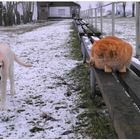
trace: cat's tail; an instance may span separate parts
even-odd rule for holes
[[[14,52],[14,59],[18,64],[23,66],[26,67],[32,67],[32,65],[30,64],[26,64],[19,59]]]

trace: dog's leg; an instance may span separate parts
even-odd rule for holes
[[[3,110],[5,109],[6,95],[7,79],[7,77],[4,77],[1,82],[1,104],[0,109]]]
[[[14,63],[12,62],[9,69],[9,73],[10,85],[10,91],[11,95],[14,95],[15,91],[14,82]]]
[[[8,72],[7,65],[5,65],[2,71],[1,84],[1,104],[0,109],[3,110],[5,109],[6,95],[7,79],[8,77]]]

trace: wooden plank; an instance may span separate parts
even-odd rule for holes
[[[82,20],[82,18],[75,17],[74,19],[77,20]]]
[[[93,34],[93,33],[86,25],[82,25],[83,28],[86,33],[90,36],[94,35]]]
[[[81,39],[83,46],[82,45],[83,49],[84,54],[85,53],[83,57],[83,61],[84,60],[83,62],[86,62],[86,60],[85,55],[89,60],[90,56],[90,55],[92,44],[88,37],[87,36],[83,36]],[[96,93],[96,89],[95,84],[96,86],[96,80],[95,75],[93,69],[93,67],[90,67],[90,82],[91,94],[90,94],[92,99],[95,98]]]
[[[129,70],[125,73],[117,73],[117,76],[124,87],[125,89],[137,105],[140,109],[140,78],[136,75],[130,70]]]
[[[90,56],[92,44],[88,37],[86,36],[82,36],[81,38],[81,42],[82,41],[87,53],[87,57],[89,58]]]
[[[94,35],[100,38],[100,36],[103,34],[100,32],[95,28],[89,25],[87,25],[90,30],[94,33]]]
[[[80,25],[80,24],[79,20],[75,20],[76,24],[79,25]]]
[[[139,71],[140,69],[140,61],[136,58],[132,57],[131,64],[135,66]]]
[[[92,42],[93,44],[95,40],[96,41],[100,40],[99,37],[94,36],[90,36]]]
[[[140,70],[137,69],[134,65],[130,65],[130,69],[134,71],[136,75],[140,77]]]
[[[79,21],[81,25],[89,25],[87,24],[81,20]]]
[[[90,70],[90,81],[91,93],[90,94],[92,99],[94,99],[96,95],[96,81],[95,74],[93,70],[93,67],[91,65]]]
[[[95,41],[101,40],[98,38],[100,37],[93,36],[90,37]]]
[[[77,28],[79,35],[81,36],[85,35],[85,33],[82,27],[80,26],[82,25],[78,25]]]
[[[86,25],[88,25],[88,23],[84,20],[81,21]]]
[[[130,68],[140,77],[140,61],[136,58],[132,57]]]
[[[112,117],[114,126],[119,138],[140,138],[140,114],[137,109],[136,109],[128,96],[126,95],[124,90],[122,86],[116,80],[113,76],[112,74],[106,73],[104,71],[100,70],[94,68],[94,70],[96,77],[97,82],[99,85],[102,95],[107,106],[109,110],[111,117]]]

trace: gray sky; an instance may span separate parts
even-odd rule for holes
[[[98,2],[94,1],[77,1],[79,2],[75,1],[81,5],[81,10],[84,10],[89,8],[89,5],[93,6],[92,7],[92,8],[96,7],[96,3]]]

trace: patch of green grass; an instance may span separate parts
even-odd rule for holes
[[[70,41],[70,45],[69,45],[71,48],[71,57],[76,60],[80,60],[78,61],[82,60],[82,56],[80,48],[80,42],[76,32],[74,30],[74,25],[72,25],[71,28],[70,36],[71,40]]]
[[[79,99],[77,102],[77,109],[80,108],[85,109],[85,111],[79,115],[77,116],[78,120],[76,127],[73,129],[75,129],[75,133],[81,133],[86,139],[86,137],[95,138],[117,138],[117,136],[114,129],[112,124],[112,120],[110,118],[106,107],[103,101],[102,97],[99,96],[94,99],[94,100],[90,98],[90,89],[89,66],[85,64],[81,63],[82,64],[78,63],[76,67],[69,72],[68,77],[73,81],[73,85],[75,85],[74,89],[75,91],[78,95]],[[71,57],[76,60],[82,60],[81,51],[78,38],[76,33],[74,30],[74,26],[72,26],[71,29],[71,46],[72,50],[71,53]]]

